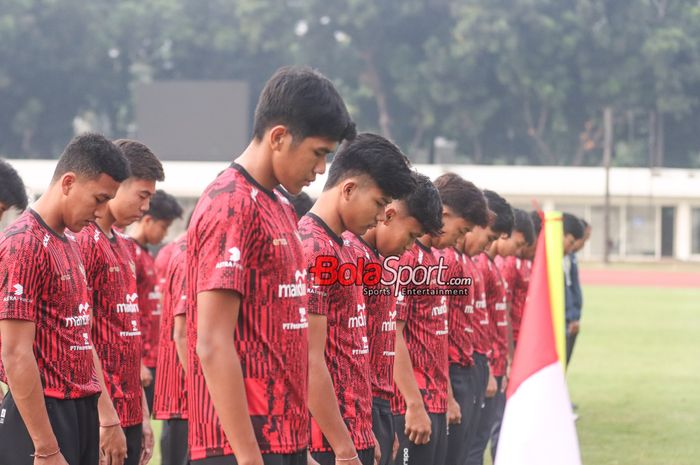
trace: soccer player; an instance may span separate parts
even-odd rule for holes
[[[157,362],[159,374],[155,381],[154,408],[153,412],[154,418],[164,421],[161,437],[161,457],[164,465],[187,465],[188,455],[187,442],[188,444],[187,402],[185,384],[185,372],[187,365],[186,308],[187,291],[186,284],[187,265],[186,260],[186,237],[182,237],[174,241],[174,248],[166,273],[167,278],[162,290],[163,299]]]
[[[362,294],[362,286],[319,282],[326,273],[321,266],[330,262],[334,272],[346,264],[358,266],[354,249],[340,237],[345,230],[360,236],[385,219],[385,207],[394,199],[401,199],[414,190],[415,182],[405,157],[395,145],[380,136],[364,133],[341,145],[333,160],[323,192],[309,212],[298,223],[309,271],[307,289],[308,295],[309,345],[309,409],[312,415],[311,448],[313,458],[322,465],[333,465],[336,460],[353,464],[373,465],[375,457],[375,440],[372,429],[372,395],[369,377],[369,343],[367,333],[367,311]]]
[[[109,423],[118,417],[106,391],[104,378],[96,365],[93,343],[90,337],[91,300],[77,244],[64,231],[78,232],[90,222],[106,215],[107,201],[115,196],[120,182],[129,176],[128,164],[118,147],[101,135],[86,134],[74,138],[64,150],[58,162],[49,187],[34,205],[11,224],[0,241],[0,280],[2,284],[0,304],[1,380],[9,384],[10,390],[0,408],[0,463],[16,465],[93,465],[98,463],[101,448],[113,464],[121,465],[126,449],[123,432]],[[104,427],[100,436],[100,418]]]
[[[524,265],[520,257],[526,247],[534,245],[534,228],[528,212],[518,209],[513,209],[514,222],[512,232],[509,237],[501,237],[491,245],[491,251],[494,255],[494,262],[503,280],[505,289],[507,310],[510,323],[509,330],[507,337],[509,360],[511,360],[518,340],[524,305],[527,294],[528,282],[523,282],[523,276],[520,270]],[[491,454],[494,462],[506,402],[505,389],[499,389],[494,398],[494,421],[491,434]]]
[[[448,316],[447,297],[436,292],[440,287],[439,281],[447,277],[436,275],[442,271],[434,269],[425,285],[405,288],[397,299],[397,335],[394,374],[396,388],[395,395],[391,402],[399,444],[396,464],[426,464],[443,465],[447,450],[447,395],[449,387],[448,368]],[[434,183],[439,192],[442,203],[443,234],[436,236],[427,234],[420,237],[410,249],[401,258],[400,265],[414,268],[439,266],[436,250],[454,246],[458,238],[463,235],[473,226],[469,220],[473,206],[465,202],[474,186],[452,172],[438,177]]]
[[[488,315],[490,348],[489,353],[489,374],[485,397],[486,397],[475,432],[470,441],[467,464],[483,464],[484,452],[489,440],[494,422],[495,402],[494,397],[499,390],[504,391],[510,358],[508,339],[509,321],[507,310],[505,285],[493,260],[495,253],[493,245],[499,239],[508,238],[511,234],[514,220],[511,206],[500,196],[492,191],[486,189],[484,193],[489,209],[496,215],[493,224],[486,229],[480,228],[475,232],[475,236],[486,236],[486,246],[483,252],[473,258],[483,280]]]
[[[133,241],[133,251],[136,268],[137,284],[137,292],[139,296],[139,309],[141,317],[142,347],[142,357],[141,380],[146,396],[149,411],[152,411],[155,381],[161,311],[161,287],[155,264],[155,260],[148,249],[148,245],[158,245],[163,241],[173,221],[182,216],[182,208],[173,196],[161,190],[157,190],[150,200],[149,209],[140,220],[135,223],[131,230],[131,237]]]
[[[334,151],[339,141],[355,138],[355,128],[342,99],[330,81],[319,73],[308,68],[288,67],[277,71],[264,87],[254,116],[254,137],[241,156],[206,189],[195,208],[187,236],[187,317],[188,356],[187,379],[190,459],[193,465],[272,465],[306,464],[309,439],[309,420],[307,400],[308,366],[308,330],[306,284],[306,261],[298,232],[296,215],[286,198],[273,189],[280,184],[294,196],[325,170],[326,155]]]
[[[394,289],[379,285],[365,285],[363,290],[367,317],[367,334],[369,345],[370,378],[372,391],[372,428],[378,443],[380,452],[380,461],[378,465],[388,465],[393,462],[392,454],[396,436],[390,402],[394,394],[393,374],[396,336],[396,314]],[[414,172],[416,187],[405,199],[392,201],[385,209],[386,219],[360,237],[346,230],[343,236],[355,249],[356,255],[363,258],[366,264],[377,264],[382,267],[387,256],[400,256],[413,245],[417,237],[427,234],[439,235],[442,227],[442,207],[439,193],[428,177]],[[391,277],[389,271],[384,270],[382,274],[388,281]]]
[[[463,253],[465,235],[460,235],[455,246],[441,250],[439,254],[448,268],[446,272],[447,280],[471,277],[472,281],[471,285],[462,285],[470,291],[466,294],[447,295],[449,328],[448,343],[449,374],[448,395],[448,419],[449,425],[448,446],[446,464],[462,464],[466,462],[470,422],[474,415],[477,397],[474,382],[473,333],[471,317],[475,301],[473,278],[465,267],[465,262],[470,259]],[[488,210],[482,190],[473,185],[464,192],[463,202],[467,205],[466,218],[472,227],[487,227],[489,222]]]
[[[119,415],[119,420],[127,441],[127,457],[124,465],[135,465],[149,460],[152,453],[153,437],[146,400],[141,383],[141,346],[142,334],[140,324],[139,299],[137,291],[136,273],[131,238],[116,231],[115,227],[124,228],[142,217],[149,208],[149,201],[155,190],[155,183],[164,179],[162,164],[150,150],[140,142],[122,139],[115,142],[129,162],[130,176],[120,186],[114,198],[108,201],[105,213],[87,226],[76,236],[80,249],[90,291],[95,321],[92,326],[92,339],[104,372],[108,392]]]
[[[586,220],[580,219],[584,229],[584,233],[583,238],[577,241],[570,256],[571,264],[570,274],[573,303],[567,316],[567,368],[570,362],[575,344],[580,328],[580,323],[583,301],[583,297],[579,275],[577,254],[585,245],[590,238],[592,232],[592,228]]]
[[[5,161],[0,158],[0,221],[6,211],[13,207],[21,211],[26,209],[28,202],[27,195],[23,181],[14,168]]]

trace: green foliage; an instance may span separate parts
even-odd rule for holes
[[[647,166],[650,158],[669,166],[691,166],[697,163],[700,74],[700,6],[692,0],[281,0],[156,0],[150,1],[0,0],[0,154],[54,157],[72,134],[76,116],[89,121],[98,129],[115,137],[129,134],[133,127],[131,88],[139,81],[170,79],[240,79],[248,82],[255,97],[269,75],[279,66],[294,63],[316,66],[337,83],[361,129],[381,132],[397,141],[412,157],[430,151],[436,137],[457,141],[457,152],[474,162],[597,165],[602,157],[602,109],[609,104],[614,108],[616,137],[623,140],[620,164]]]

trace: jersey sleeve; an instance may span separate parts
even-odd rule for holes
[[[36,321],[38,307],[45,291],[45,279],[47,275],[46,264],[48,259],[40,242],[32,237],[27,235],[8,237],[3,248],[5,253],[0,258],[0,283],[2,283],[2,299],[0,303],[0,319],[13,319],[31,321]]]
[[[197,292],[213,290],[229,290],[234,291],[241,295],[245,295],[245,283],[246,271],[250,266],[252,250],[251,244],[251,233],[254,228],[255,220],[253,213],[253,208],[246,204],[240,196],[221,196],[209,206],[209,211],[201,217],[196,226],[195,231],[198,249],[195,258],[197,262]]]

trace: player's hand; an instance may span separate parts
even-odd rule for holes
[[[578,334],[580,329],[580,321],[573,321],[569,323],[568,332],[571,334]]]
[[[353,465],[363,465],[358,456],[356,459],[350,461],[346,460],[339,461],[336,456],[335,465],[348,465],[346,464]]]
[[[60,451],[59,453],[50,457],[46,458],[41,458],[35,457],[33,464],[36,465],[70,465],[66,460]]]
[[[144,387],[149,387],[153,382],[153,377],[151,372],[145,365],[141,364],[140,376],[142,385]]]
[[[392,448],[392,460],[390,461],[394,462],[397,456],[399,449],[399,443],[398,436],[399,435],[395,434],[393,443]]]
[[[119,424],[104,428],[100,426],[100,451],[101,449],[100,465],[123,465],[125,459],[127,455],[127,447],[126,438],[123,430]]]
[[[494,397],[496,393],[498,388],[496,379],[495,378],[492,374],[489,374],[489,378],[486,390],[486,397],[488,398],[492,398]]]
[[[418,445],[427,444],[430,440],[432,429],[431,420],[423,405],[416,407],[408,407],[405,416],[405,433],[410,441]]]
[[[461,408],[455,398],[449,395],[447,409],[447,416],[448,424],[460,424],[462,419]]]
[[[142,438],[141,457],[138,465],[144,465],[148,464],[151,459],[153,455],[154,443],[154,436],[150,421],[144,421],[142,425]]]
[[[380,445],[377,438],[375,434],[373,432],[374,444],[375,444],[374,449],[374,465],[379,465],[379,464],[381,460],[381,450]]]

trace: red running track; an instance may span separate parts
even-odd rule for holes
[[[663,272],[659,271],[637,270],[583,269],[580,268],[580,278],[583,285],[635,286],[648,287],[687,288],[700,288],[700,272],[679,272],[671,271]]]

